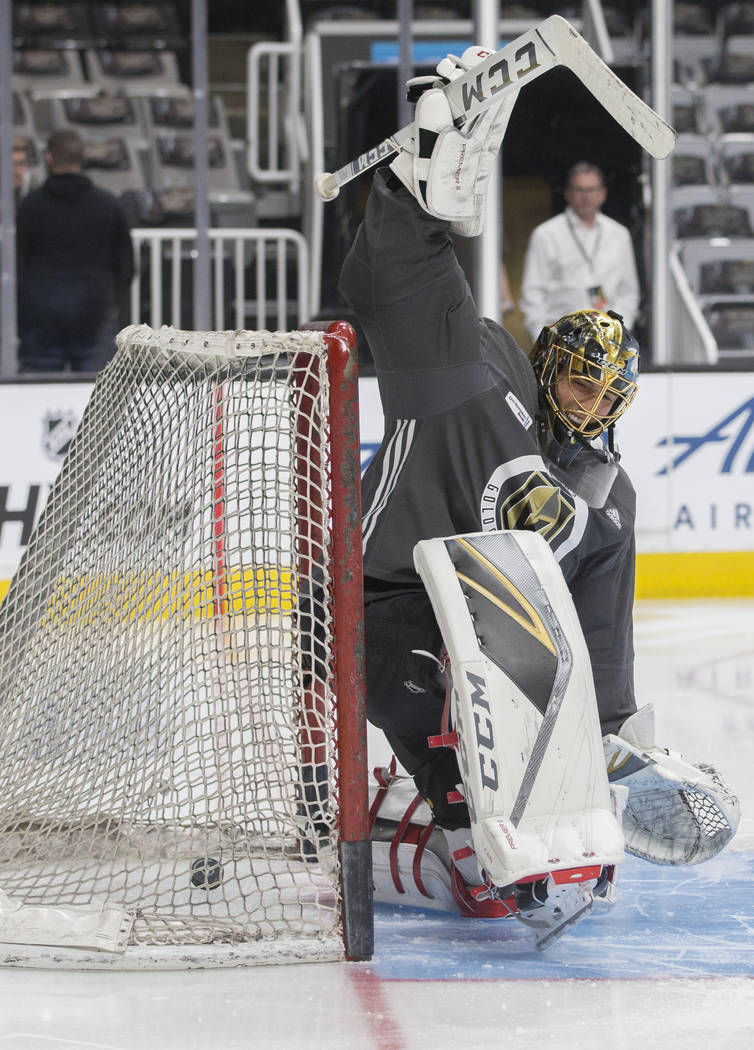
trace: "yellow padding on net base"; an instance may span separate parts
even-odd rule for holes
[[[230,570],[223,576],[211,570],[166,574],[114,575],[71,578],[58,580],[49,598],[40,626],[52,624],[70,625],[94,621],[147,622],[174,617],[200,619],[228,613],[263,612],[286,613],[294,609],[295,570],[267,566],[241,570]]]

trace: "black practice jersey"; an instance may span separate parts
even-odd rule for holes
[[[603,725],[617,726],[634,711],[632,625],[635,495],[626,473],[620,469],[605,506],[593,509],[553,475],[541,455],[537,434],[538,386],[530,362],[506,330],[488,319],[480,319],[469,287],[454,252],[447,223],[429,217],[403,187],[394,189],[387,169],[377,172],[364,219],[341,273],[341,290],[361,321],[375,360],[385,420],[384,440],[363,478],[364,567],[367,576],[399,588],[419,582],[413,564],[413,548],[417,540],[489,530],[523,528],[540,532],[551,546],[567,580],[589,648]]]

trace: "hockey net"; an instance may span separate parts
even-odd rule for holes
[[[119,334],[117,355],[100,375],[73,443],[0,612],[0,962],[29,961],[36,965],[188,966],[324,958],[367,958],[371,953],[371,881],[366,811],[366,743],[363,707],[357,393],[348,326],[337,323],[330,331],[197,333],[134,326]]]

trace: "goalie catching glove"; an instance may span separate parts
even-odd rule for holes
[[[613,785],[622,785],[628,788],[628,799],[622,817],[626,851],[644,859],[659,864],[690,865],[704,861],[718,854],[734,836],[740,819],[739,800],[729,791],[716,769],[705,764],[693,765],[677,753],[658,747],[654,738],[654,711],[651,705],[646,705],[625,721],[617,735],[608,735],[603,740],[609,781]]]
[[[407,82],[409,100],[417,98],[412,143],[389,166],[426,212],[438,218],[450,221],[452,230],[462,236],[475,238],[483,229],[487,187],[517,93],[508,92],[498,105],[490,107],[462,131],[456,129],[449,103],[441,85],[450,82],[493,53],[476,45],[466,50],[460,59],[450,54],[437,65],[438,77],[419,77]]]

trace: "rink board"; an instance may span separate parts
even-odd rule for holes
[[[621,420],[618,437],[623,463],[637,491],[638,595],[646,598],[741,595],[754,594],[752,562],[754,543],[754,500],[751,495],[754,472],[754,372],[716,373],[650,373],[642,377],[637,406]],[[28,540],[29,531],[38,518],[91,393],[91,384],[86,382],[8,384],[0,389],[0,460],[0,497],[5,498],[0,516],[0,599],[4,594]],[[358,382],[362,470],[375,454],[384,431],[377,380],[368,376]]]

